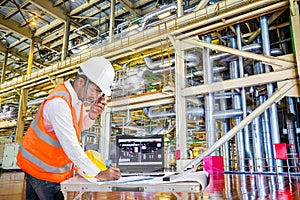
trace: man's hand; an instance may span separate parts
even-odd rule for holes
[[[107,169],[107,170],[99,172],[95,177],[96,178],[100,180],[117,180],[121,177],[121,173],[119,169],[117,168],[111,167]]]
[[[103,113],[105,107],[107,103],[108,102],[102,101],[101,102],[101,103],[96,102],[91,105],[89,113],[89,118],[93,120],[97,118],[97,116],[98,116]]]

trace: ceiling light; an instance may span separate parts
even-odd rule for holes
[[[37,20],[32,20],[30,23],[31,26],[36,27],[38,25],[36,21]]]
[[[159,19],[162,19],[171,15],[171,14],[170,10],[169,12],[166,12],[159,15],[158,16]]]

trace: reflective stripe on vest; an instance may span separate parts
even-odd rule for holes
[[[46,98],[49,98],[53,96],[64,96],[70,105],[70,99],[68,94],[66,93],[68,92],[62,91],[57,91],[52,93]]]
[[[40,117],[41,111],[43,109],[39,109],[38,113],[35,119],[32,123],[31,125],[34,131],[39,138],[50,145],[55,147],[57,148],[61,148],[61,146],[59,142],[58,141],[47,134],[46,134],[42,131],[40,129],[37,124],[37,122]]]
[[[39,159],[22,147],[22,145],[20,145],[19,149],[23,157],[24,157],[31,162],[40,167],[44,170],[48,172],[55,173],[64,173],[70,171],[72,168],[72,164],[70,163],[65,165],[58,168],[47,164]]]
[[[33,120],[31,125],[34,131],[39,138],[50,145],[55,147],[58,148],[62,148],[59,142],[58,141],[47,134],[46,134],[38,127],[37,123],[40,117],[41,111],[43,109],[39,109],[39,110],[37,114],[35,119]],[[64,96],[70,105],[70,100],[69,96],[67,92],[57,91],[52,93],[47,97],[60,96]]]

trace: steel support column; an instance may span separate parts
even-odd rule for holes
[[[33,61],[34,51],[34,43],[35,43],[33,39],[31,41],[29,55],[28,59],[27,74],[31,74],[32,70]]]
[[[28,94],[28,90],[26,89],[22,89],[21,92],[20,100],[19,104],[19,108],[17,122],[16,137],[16,141],[17,143],[21,143],[22,138],[24,133],[24,117],[26,114],[26,107]]]
[[[187,157],[187,128],[186,105],[186,101],[182,94],[182,91],[185,87],[185,74],[184,53],[182,45],[182,43],[180,40],[176,40],[175,43],[176,54],[175,57],[176,60],[175,65],[175,82],[176,90],[175,88],[176,96],[175,100],[176,102],[176,155],[176,159],[177,171],[183,169],[184,165],[182,165],[183,160],[188,158]]]

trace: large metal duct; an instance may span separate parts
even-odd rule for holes
[[[212,61],[216,60],[225,59],[221,61],[224,61],[222,62],[233,60],[233,57],[237,58],[235,57],[237,56],[232,56],[231,54],[222,52],[222,53],[215,54],[211,56],[210,57],[210,58]],[[251,44],[241,47],[241,50],[245,51],[250,52],[258,50],[262,49],[261,48],[261,44],[255,43],[253,44]]]
[[[153,60],[149,57],[147,55],[144,59],[146,65],[149,69],[154,70],[155,70],[167,67],[170,65],[168,64],[172,65],[175,61],[175,59],[173,55],[170,59],[166,58],[162,61],[163,60],[155,61],[151,61]],[[200,56],[196,53],[187,51],[184,55],[185,56],[186,64],[187,67],[196,67],[200,65],[202,60]]]
[[[144,108],[144,112],[149,119],[165,118],[170,117],[175,117],[176,114],[175,111],[165,112],[152,112],[152,108],[147,107],[149,108]],[[204,108],[201,107],[197,108],[191,108],[191,107],[187,109],[187,115],[189,114],[193,114],[199,116],[204,116]]]
[[[84,38],[84,41],[76,45],[74,45],[74,41],[70,40],[69,42],[69,46],[68,50],[72,52],[73,54],[77,54],[84,50],[93,46],[94,45],[93,42],[99,40],[100,38],[100,31],[96,28],[89,24],[87,24],[74,30],[73,32],[80,36],[80,37]],[[90,28],[96,31],[97,32],[97,36],[90,38],[86,37],[85,35],[80,33],[80,30],[82,30],[86,28]]]
[[[177,10],[177,5],[173,4],[169,5],[164,5],[159,9],[154,11],[154,12],[146,14],[147,15],[144,15],[141,23],[141,27],[139,29],[140,31],[145,29],[145,27],[148,21],[164,13],[169,12],[173,10]]]

